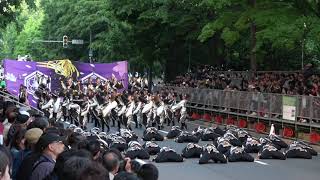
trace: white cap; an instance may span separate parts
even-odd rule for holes
[[[19,113],[25,115],[27,115],[29,118],[30,116],[29,112],[27,112],[28,108],[24,107],[20,107],[22,108],[19,108]]]

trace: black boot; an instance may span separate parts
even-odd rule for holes
[[[121,125],[120,121],[118,121],[118,122],[118,130],[120,133]]]
[[[137,116],[135,115],[133,115],[133,119],[135,123],[135,128],[138,128],[138,123]]]
[[[112,124],[113,122],[112,127],[115,127],[115,123],[116,125],[115,120],[116,119],[112,118]]]
[[[107,130],[107,132],[110,132],[110,128],[109,124],[106,124]]]
[[[187,130],[187,126],[186,123],[181,123],[181,130],[184,130],[184,127],[186,131]]]
[[[175,127],[175,122],[173,118],[171,122],[173,127],[174,125]]]
[[[135,124],[135,128],[138,128],[139,125],[137,119],[134,120]]]

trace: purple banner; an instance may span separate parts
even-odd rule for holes
[[[90,77],[93,80],[99,77],[102,81],[106,81],[108,79],[115,78],[118,80],[123,80],[124,89],[121,90],[127,89],[128,85],[128,76],[127,61],[121,61],[113,63],[100,63],[94,64],[78,62],[73,62],[69,60],[61,60],[41,62],[31,62],[11,60],[4,60],[3,63],[4,71],[4,75],[6,80],[7,90],[18,97],[20,85],[23,85],[27,87],[28,97],[29,101],[32,106],[36,106],[37,100],[34,93],[38,86],[38,78],[41,77],[45,79],[50,78],[50,83],[46,86],[52,91],[59,90],[61,86],[59,78],[64,78],[73,77],[85,83]]]

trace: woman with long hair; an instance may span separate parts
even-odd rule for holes
[[[10,159],[7,154],[7,153],[2,151],[3,148],[1,148],[0,153],[0,180],[8,180],[12,179],[10,177],[9,171],[10,173]]]

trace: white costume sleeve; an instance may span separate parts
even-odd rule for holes
[[[170,108],[174,111],[175,111],[185,106],[186,100],[183,100],[181,101],[177,104],[171,107],[173,108]]]
[[[134,108],[133,114],[137,114],[141,108],[142,104],[140,101],[135,109]]]
[[[53,104],[53,99],[50,99],[49,102],[42,106],[41,109],[44,109],[42,110],[50,108]]]
[[[117,107],[118,103],[115,101],[111,102],[113,103],[109,103],[107,107],[102,110],[103,117],[104,117],[109,114],[112,110],[113,109]]]
[[[59,96],[59,99],[58,97],[56,101],[53,105],[53,112],[56,113],[59,111],[61,104],[61,99]]]

